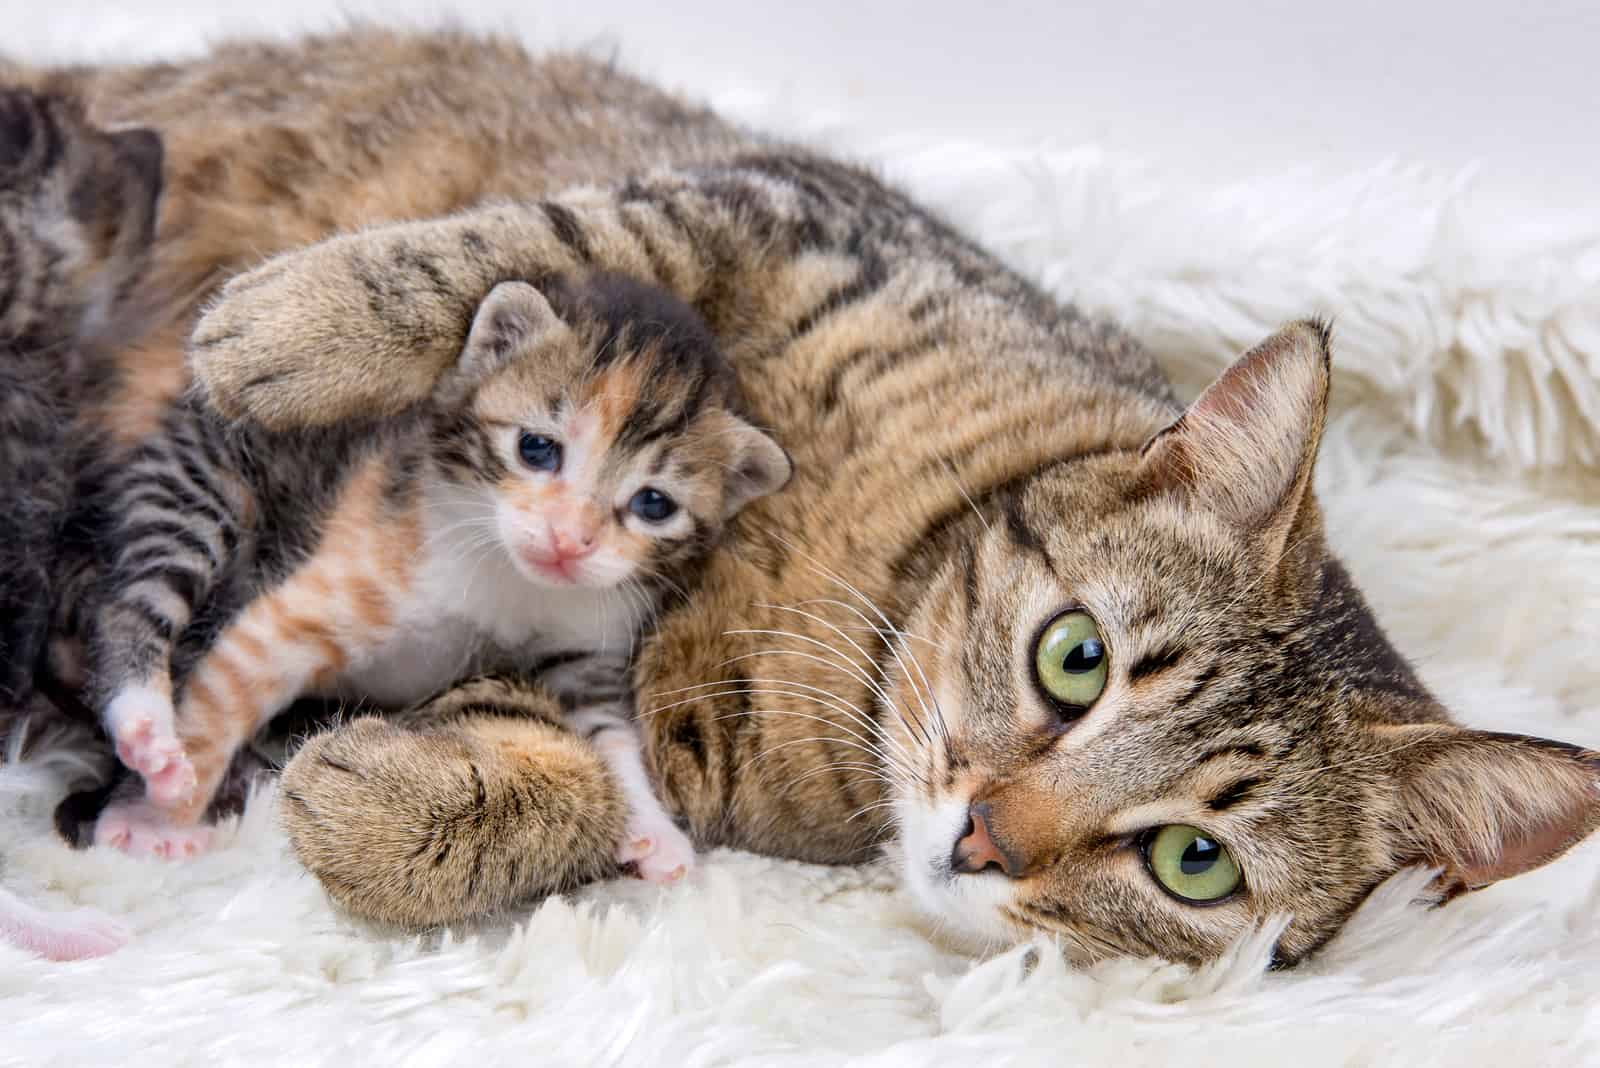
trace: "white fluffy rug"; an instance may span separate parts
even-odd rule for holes
[[[48,828],[65,772],[48,761],[0,770],[0,843],[10,887],[52,907],[92,904],[126,921],[136,938],[115,957],[68,965],[43,963],[0,945],[0,1063],[580,1064],[856,1063],[931,1066],[989,1064],[1568,1064],[1600,1063],[1600,841],[1545,870],[1427,913],[1407,905],[1416,879],[1387,886],[1312,967],[1265,975],[1263,941],[1204,971],[1131,960],[1073,974],[1046,948],[975,961],[938,946],[882,872],[817,868],[727,852],[708,857],[688,881],[665,892],[626,882],[542,905],[515,928],[423,941],[366,929],[339,915],[290,857],[266,796],[212,856],[182,866],[65,849]],[[1600,745],[1600,227],[1545,231],[1476,207],[1465,182],[1392,167],[1348,175],[1266,172],[1229,187],[1197,187],[1180,167],[1110,157],[1089,147],[1027,152],[873,131],[788,108],[755,92],[721,101],[733,114],[871,159],[1054,292],[1130,324],[1190,389],[1283,320],[1316,311],[1336,317],[1338,406],[1318,478],[1334,538],[1397,641],[1467,722]],[[47,20],[21,27],[5,48],[82,39]],[[161,43],[190,43],[167,24]]]

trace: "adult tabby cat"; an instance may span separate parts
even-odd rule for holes
[[[568,57],[532,59],[504,41],[363,31],[288,45],[233,45],[193,64],[73,73],[103,115],[158,120],[172,150],[177,219],[163,255],[190,274],[246,266],[253,255],[377,221],[472,209],[446,219],[364,229],[283,257],[231,283],[197,328],[192,359],[212,400],[230,412],[276,426],[328,424],[356,413],[394,412],[425,396],[462,345],[473,310],[497,283],[590,268],[625,271],[666,287],[696,308],[723,340],[760,421],[794,449],[792,486],[746,511],[686,601],[664,616],[635,668],[649,765],[665,799],[700,841],[819,861],[863,860],[888,844],[911,892],[954,927],[995,942],[1053,930],[1077,958],[1142,952],[1198,962],[1268,915],[1292,913],[1277,954],[1292,963],[1321,945],[1379,882],[1405,864],[1435,864],[1445,897],[1549,862],[1600,822],[1596,755],[1552,742],[1457,728],[1392,648],[1326,543],[1309,481],[1327,406],[1330,334],[1318,323],[1293,324],[1244,356],[1185,411],[1132,339],[1055,302],[868,172],[744,133],[606,66]],[[399,724],[360,718],[310,742],[284,774],[284,809],[296,851],[336,898],[366,915],[421,925],[499,910],[606,867],[565,829],[618,801],[614,788],[592,789],[598,756],[573,747],[548,696],[511,678],[461,686]]]

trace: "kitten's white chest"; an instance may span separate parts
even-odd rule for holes
[[[394,706],[418,701],[466,677],[485,671],[527,669],[543,657],[563,651],[627,652],[640,624],[637,605],[618,589],[544,587],[524,578],[499,548],[467,550],[434,536],[422,554],[421,565],[396,613],[391,634],[372,654],[351,665],[341,680],[340,692]]]

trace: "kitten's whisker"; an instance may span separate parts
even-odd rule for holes
[[[659,570],[647,567],[642,564],[637,564],[634,569],[666,585],[686,600],[690,597],[688,591],[681,585]]]

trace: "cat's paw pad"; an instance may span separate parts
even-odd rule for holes
[[[631,869],[641,878],[656,884],[670,884],[680,879],[694,867],[695,850],[692,842],[677,826],[664,816],[656,819],[630,819],[622,842],[616,854],[618,862]]]
[[[110,917],[92,908],[82,908],[61,914],[40,914],[22,935],[23,946],[52,961],[72,961],[104,956],[117,950],[131,938],[129,930]]]
[[[108,805],[97,819],[94,836],[94,844],[115,848],[134,856],[182,859],[198,856],[209,848],[213,829],[205,825],[184,825],[176,822],[163,810],[147,802],[126,802]]]

